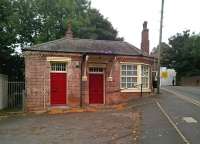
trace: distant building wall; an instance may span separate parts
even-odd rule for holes
[[[7,95],[8,89],[7,83],[8,81],[8,77],[6,75],[0,74],[0,109],[4,109],[3,108],[7,107],[8,99],[8,93]]]
[[[194,76],[190,77],[182,77],[181,79],[181,83],[180,84],[184,86],[200,86],[200,76]]]

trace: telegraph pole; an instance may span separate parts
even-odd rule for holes
[[[158,56],[158,64],[157,69],[158,67],[157,79],[157,83],[158,81],[157,86],[157,94],[160,94],[160,53],[161,49],[162,37],[163,21],[164,6],[164,0],[162,0],[161,9],[160,25],[159,40]]]

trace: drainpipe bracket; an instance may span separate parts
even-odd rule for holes
[[[82,81],[87,81],[87,76],[83,76],[82,79]]]
[[[112,76],[109,76],[107,79],[107,81],[113,81]]]

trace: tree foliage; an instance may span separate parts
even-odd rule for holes
[[[29,45],[46,42],[48,41],[57,39],[63,37],[67,28],[67,22],[70,21],[72,22],[72,29],[75,37],[82,38],[100,39],[109,40],[122,40],[117,38],[117,31],[113,27],[111,23],[100,14],[98,10],[90,8],[90,3],[86,0],[27,0],[17,0],[17,4],[18,22],[20,24],[18,28],[19,39],[21,44]]]
[[[171,48],[167,43],[163,42],[162,44],[161,42],[161,52],[160,56],[161,62],[160,60],[161,66],[166,67],[172,67],[171,64],[171,60],[169,59],[170,55],[170,52]],[[153,56],[158,57],[158,46],[156,47],[154,47],[151,53]]]
[[[164,66],[175,69],[180,77],[183,76],[189,76],[200,75],[200,34],[191,34],[189,30],[187,30],[182,33],[178,33],[170,38],[169,41],[169,45],[168,45],[164,43],[161,46],[161,65]],[[156,53],[157,49],[156,47],[154,50],[154,53]]]
[[[12,5],[13,7],[13,5],[10,0],[1,0],[0,3],[0,73],[6,73],[10,70],[7,67],[7,62],[8,64],[11,59],[11,54],[15,52],[14,51],[16,40],[16,29],[14,28],[15,24],[13,20],[14,19],[13,10]]]
[[[0,3],[0,43],[0,73],[9,74],[9,77],[19,73],[19,76],[15,76],[11,79],[19,79],[23,65],[23,61],[21,56],[15,52],[15,47],[24,47],[57,39],[63,37],[66,31],[67,27],[67,22],[70,21],[72,22],[72,29],[75,37],[80,38],[85,38],[107,40],[123,40],[123,38],[117,38],[117,30],[115,30],[110,22],[97,10],[90,7],[90,2],[87,0],[1,0]],[[18,66],[15,65],[18,64]]]
[[[178,33],[178,34],[174,36],[169,39],[169,44],[170,44],[172,49],[170,51],[172,55],[171,57],[171,61],[173,61],[172,66],[176,68],[177,72],[181,75],[186,76],[200,75],[200,35],[190,34],[190,32],[188,31],[184,31],[182,34]]]

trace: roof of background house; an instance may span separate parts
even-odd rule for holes
[[[24,48],[23,51],[33,51],[52,52],[57,52],[76,53],[82,53],[97,54],[116,55],[139,56],[149,56],[145,54],[141,51],[141,50],[130,44],[126,42],[122,41],[118,41],[102,40],[82,39],[73,38],[69,39],[65,37],[60,39],[44,43],[35,45],[31,47]]]

